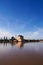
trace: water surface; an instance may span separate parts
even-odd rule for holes
[[[0,43],[0,65],[43,65],[43,42],[33,43],[27,43],[17,42],[19,43],[14,44],[16,43]]]

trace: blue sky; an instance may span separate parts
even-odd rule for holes
[[[1,34],[0,32],[0,37],[6,34],[6,35],[11,36],[9,35],[14,35],[21,34],[25,36],[26,37],[27,35],[27,38],[37,38],[35,39],[39,38],[43,38],[43,0],[0,0],[0,30]]]

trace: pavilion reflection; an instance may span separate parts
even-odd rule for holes
[[[17,42],[16,46],[19,48],[23,47],[24,45],[24,43],[22,42]]]
[[[15,45],[19,48],[23,47],[24,46],[24,42],[12,42],[10,43],[12,47],[13,46]]]
[[[10,44],[12,46],[16,45],[18,48],[22,48],[23,47],[25,43],[23,42],[13,42],[9,43],[0,43],[1,44],[3,44],[7,46],[7,44]]]

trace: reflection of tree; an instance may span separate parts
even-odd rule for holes
[[[16,43],[11,43],[11,46],[14,46],[15,44]]]
[[[9,43],[5,42],[7,43],[4,42],[4,45],[8,46],[6,45]]]

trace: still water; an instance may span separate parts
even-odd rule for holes
[[[43,42],[31,43],[25,43],[19,42],[17,43],[0,43],[0,65],[43,65]]]

